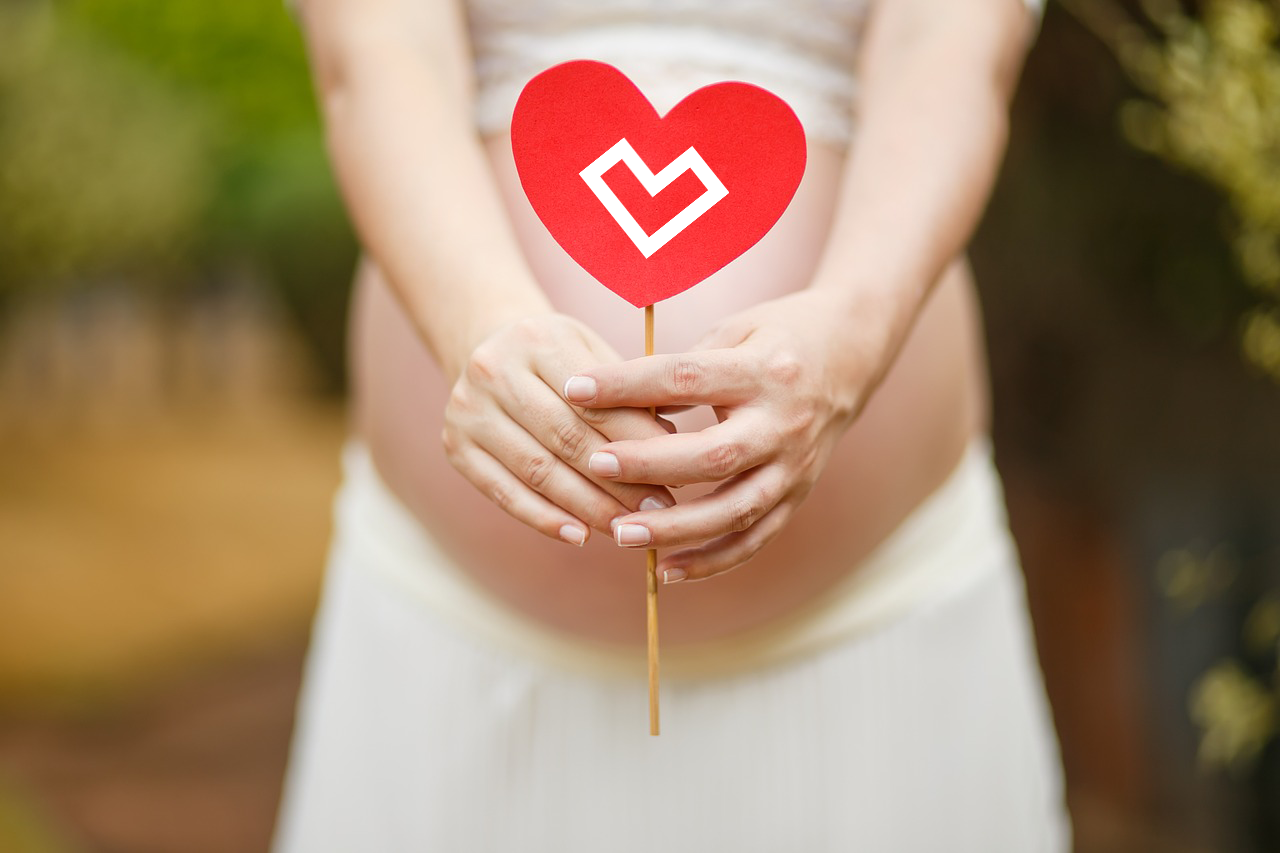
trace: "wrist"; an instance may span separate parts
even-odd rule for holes
[[[842,287],[814,287],[806,292],[812,303],[811,328],[818,338],[826,341],[830,355],[827,361],[834,384],[847,396],[854,409],[861,409],[861,404],[880,382],[892,363],[914,313],[905,313],[902,295],[883,288],[858,286],[846,281]]]
[[[415,306],[413,313],[415,324],[451,385],[460,377],[476,348],[499,331],[527,318],[555,313],[550,303],[534,284],[515,292],[477,287],[461,289],[470,298],[449,300],[446,304]]]

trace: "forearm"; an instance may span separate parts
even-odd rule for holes
[[[460,31],[461,21],[436,9],[429,14],[437,17],[419,26],[398,18],[397,3],[383,3],[391,12],[339,2],[312,0],[304,16],[332,160],[346,203],[362,242],[391,283],[430,350],[451,378],[457,376],[471,350],[495,329],[521,317],[550,310],[519,249],[480,142],[471,126],[469,65],[462,32],[441,32],[449,26]]]
[[[1029,33],[1029,15],[1014,0],[946,0],[938,4],[892,0],[873,12],[862,68],[858,132],[843,181],[841,201],[812,287],[836,293],[854,326],[862,365],[874,365],[873,383],[887,369],[935,282],[966,245],[980,217],[997,172],[1007,136],[1007,109]]]

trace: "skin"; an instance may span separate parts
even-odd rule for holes
[[[861,56],[858,136],[849,154],[813,143],[806,176],[790,209],[761,243],[706,282],[659,307],[660,356],[635,359],[640,314],[587,278],[546,235],[519,189],[506,136],[478,139],[469,123],[473,84],[462,15],[454,5],[410,0],[308,0],[302,14],[335,169],[369,257],[357,278],[353,340],[356,424],[384,479],[466,573],[517,610],[562,630],[616,642],[639,641],[644,627],[636,617],[640,559],[627,548],[663,547],[659,569],[669,583],[720,576],[713,584],[680,584],[664,602],[664,642],[693,642],[759,625],[800,606],[843,577],[945,479],[983,423],[985,398],[979,324],[962,252],[989,192],[1005,142],[1007,106],[1030,32],[1030,17],[1018,0],[883,0],[872,9]],[[680,431],[648,417],[648,405],[668,411]]]

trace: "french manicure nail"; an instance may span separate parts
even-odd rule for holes
[[[648,496],[643,499],[639,505],[640,511],[652,511],[670,508],[670,504],[654,496]]]
[[[597,384],[594,379],[584,376],[572,376],[566,382],[564,388],[564,397],[573,402],[585,402],[594,398],[597,393]]]
[[[620,476],[620,465],[617,458],[614,454],[606,452],[596,452],[589,458],[588,465],[589,470],[595,475],[610,478]]]
[[[560,527],[559,533],[560,538],[570,544],[580,547],[584,545],[586,537],[586,532],[583,528],[573,524],[565,524]]]
[[[663,577],[664,584],[670,584],[679,582],[687,578],[687,572],[683,569],[674,567],[664,570]]]
[[[615,542],[620,546],[629,547],[648,545],[651,540],[651,534],[648,528],[642,525],[625,523],[617,525],[614,529]]]

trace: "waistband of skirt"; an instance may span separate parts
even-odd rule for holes
[[[924,500],[885,540],[833,587],[810,603],[764,626],[708,642],[662,648],[663,678],[703,678],[728,675],[811,655],[882,627],[933,602],[948,600],[999,572],[1017,569],[1016,551],[1008,532],[1001,487],[988,440],[976,439],[944,483]],[[646,665],[644,648],[603,644],[551,628],[524,615],[492,596],[458,566],[383,482],[364,443],[352,439],[343,451],[344,481],[335,501],[334,556],[376,573],[425,606],[431,613],[480,641],[526,659],[533,657],[553,666],[593,674],[643,679]]]

